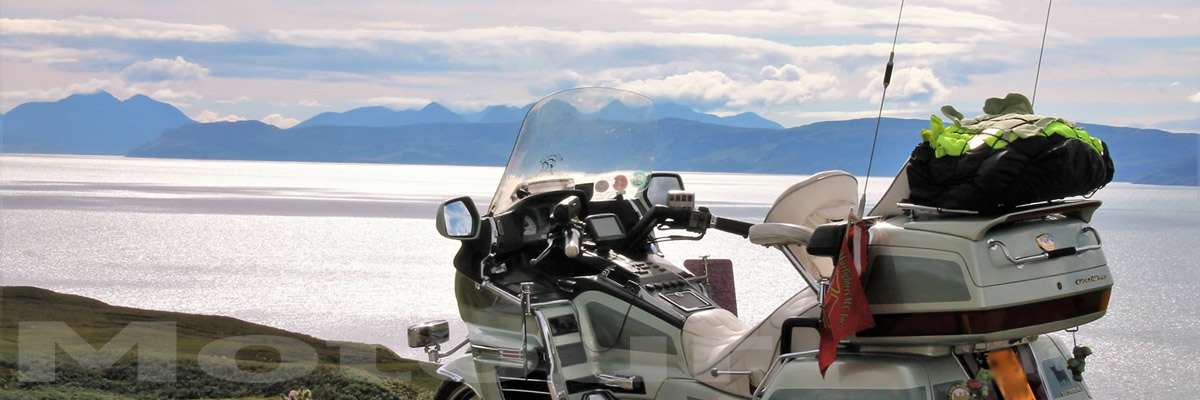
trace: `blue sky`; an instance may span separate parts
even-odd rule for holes
[[[880,77],[891,42],[898,1],[831,2],[822,0],[726,2],[705,1],[479,2],[291,2],[249,1],[163,2],[118,0],[101,2],[7,1],[0,10],[0,111],[27,101],[57,99],[73,93],[105,89],[122,98],[139,92],[176,105],[195,120],[257,119],[285,127],[324,111],[341,111],[370,104],[412,109],[436,100],[457,111],[473,111],[492,104],[522,105],[555,90],[582,85],[618,86],[719,114],[753,111],[789,126],[815,121],[873,116],[877,107]],[[1193,1],[1058,1],[1054,4],[1036,110],[1080,121],[1200,131],[1200,7]],[[888,96],[887,115],[923,118],[944,104],[977,111],[985,98],[1012,92],[1031,93],[1046,2],[1036,1],[964,0],[907,2],[896,58],[896,75]]]

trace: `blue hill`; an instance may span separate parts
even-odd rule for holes
[[[395,127],[312,127],[283,130],[257,122],[192,125],[169,131],[160,138],[130,153],[134,156],[184,158],[476,165],[503,166],[519,128],[519,123],[445,123],[410,125]],[[864,174],[875,120],[871,119],[820,122],[789,129],[740,128],[671,118],[660,121],[660,136],[657,141],[656,169],[671,170],[792,174],[804,174],[831,169],[842,169],[858,174]],[[1116,180],[1151,184],[1198,185],[1196,151],[1200,135],[1168,133],[1163,131],[1088,125],[1089,130],[1109,142],[1117,168]],[[883,119],[873,175],[893,175],[904,163],[919,139],[917,132],[929,123],[922,119]]]
[[[172,105],[156,101],[143,95],[136,95],[122,101],[103,91],[90,94],[76,94],[55,102],[32,102],[19,105],[3,116],[3,122],[0,126],[0,151],[10,152],[91,154],[124,154],[133,148],[157,137],[165,130],[195,123]]]
[[[324,112],[294,126],[298,128],[316,126],[344,126],[367,127],[383,127],[435,123],[456,123],[467,122],[464,118],[441,105],[435,102],[420,109],[408,110],[393,110],[389,108],[378,106],[356,108],[345,112]]]

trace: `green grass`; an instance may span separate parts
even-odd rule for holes
[[[0,399],[86,399],[231,398],[239,399],[276,398],[290,390],[305,388],[312,390],[316,399],[422,399],[430,397],[440,380],[430,374],[432,366],[402,358],[383,346],[357,343],[326,341],[310,336],[226,317],[154,311],[114,306],[92,299],[29,287],[0,287]],[[51,382],[30,382],[20,378],[17,361],[18,328],[20,323],[35,321],[63,322],[86,343],[60,345],[56,355],[38,361],[48,363],[55,360],[55,379]],[[174,322],[177,342],[174,353],[156,352],[139,348],[125,355],[115,364],[98,370],[86,367],[86,360],[76,360],[73,356],[92,352],[108,343],[133,322]],[[155,360],[177,359],[174,382],[152,382],[138,379],[139,357]],[[309,372],[281,382],[245,383],[246,378],[260,372],[281,371],[303,371],[309,368]],[[239,349],[232,359],[200,354],[202,349],[218,340]],[[291,362],[285,355],[315,351],[318,365]],[[206,373],[201,365],[224,365],[222,378]],[[342,349],[351,349],[351,355],[342,360]],[[151,330],[142,334],[160,335],[165,333]],[[49,332],[55,336],[71,332]]]

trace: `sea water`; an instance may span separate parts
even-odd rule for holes
[[[484,167],[137,159],[118,157],[4,155],[0,157],[0,285],[31,285],[95,298],[116,305],[193,313],[226,315],[328,339],[380,343],[410,357],[421,357],[420,351],[405,348],[406,325],[429,319],[457,320],[450,262],[458,243],[436,235],[432,219],[438,203],[445,198],[468,194],[484,209],[502,170]],[[1096,350],[1088,365],[1088,383],[1099,398],[1186,398],[1194,396],[1193,378],[1200,373],[1200,311],[1196,306],[1200,273],[1200,192],[1194,187],[1168,187],[1114,183],[1095,195],[1106,202],[1095,218],[1116,283],[1107,317],[1080,330],[1078,341]],[[664,252],[675,261],[705,256],[734,260],[740,317],[753,324],[804,284],[778,252],[751,245],[737,236],[712,231],[702,243],[682,242],[665,244]],[[760,220],[778,194],[803,176],[683,173],[688,189],[696,192],[699,204],[711,206],[717,214],[751,221]],[[888,179],[872,178],[871,193],[877,197],[886,187]],[[460,321],[451,325],[456,342],[465,333]]]

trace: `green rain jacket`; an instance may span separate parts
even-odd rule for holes
[[[983,110],[985,114],[971,118],[964,118],[963,114],[950,105],[943,106],[940,111],[954,123],[947,127],[942,119],[932,114],[930,121],[930,128],[921,132],[922,138],[934,148],[936,157],[959,156],[970,150],[984,145],[996,150],[1002,149],[1014,141],[1035,136],[1059,135],[1084,142],[1099,154],[1103,154],[1104,146],[1101,140],[1088,134],[1085,130],[1064,119],[1034,114],[1029,100],[1023,94],[1011,93],[1003,98],[989,98],[985,103]]]

